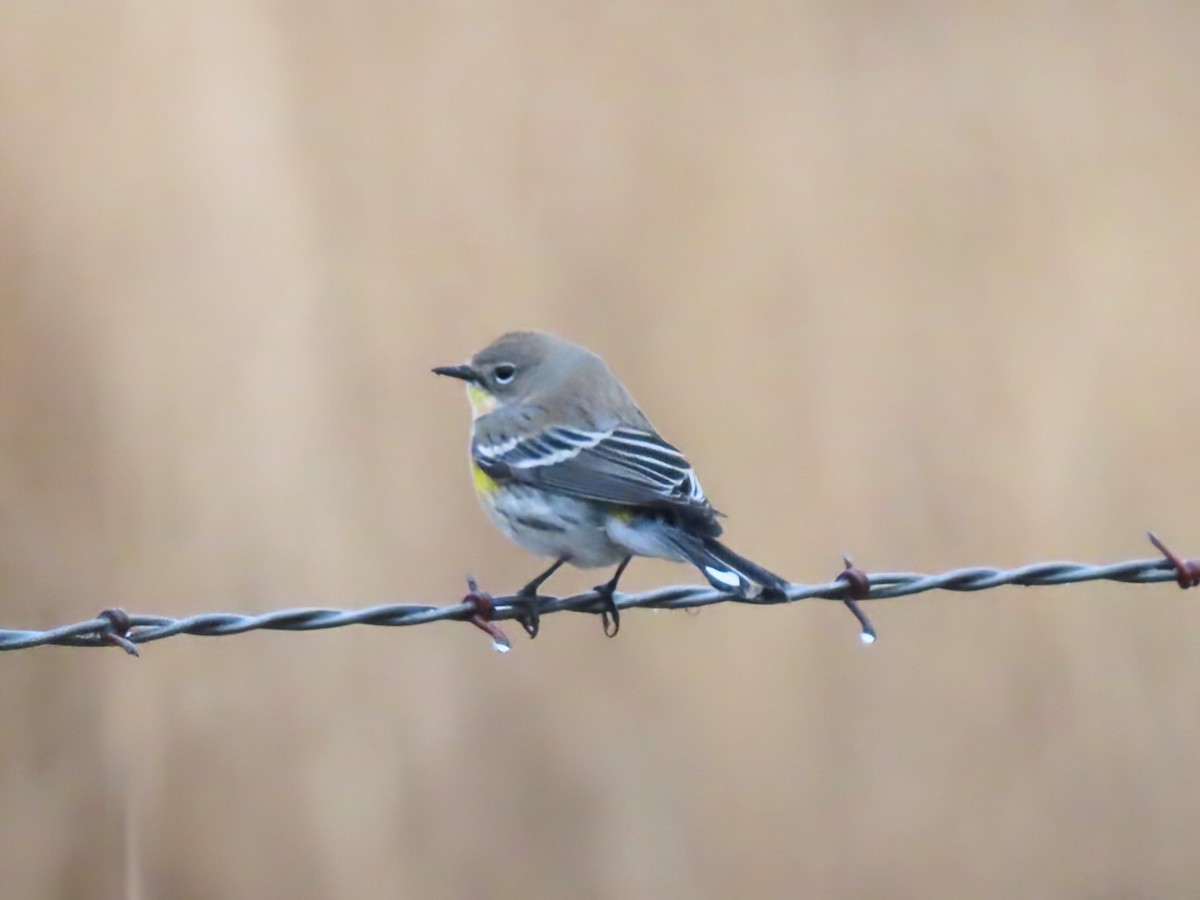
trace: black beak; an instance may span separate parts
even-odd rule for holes
[[[474,368],[469,365],[463,364],[464,365],[441,366],[433,368],[432,372],[438,375],[447,376],[451,377],[472,383],[479,383],[481,379],[480,375]]]

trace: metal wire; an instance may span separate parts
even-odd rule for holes
[[[688,609],[728,602],[756,605],[774,605],[808,599],[823,599],[843,601],[860,620],[864,642],[874,641],[874,630],[855,603],[900,597],[935,590],[966,592],[989,590],[1007,585],[1035,587],[1103,580],[1133,584],[1173,581],[1186,588],[1200,583],[1200,562],[1180,559],[1151,535],[1151,540],[1165,556],[1098,566],[1071,562],[1044,562],[1011,569],[980,567],[959,569],[933,575],[900,572],[868,574],[846,563],[846,571],[828,584],[790,584],[785,597],[748,600],[705,586],[674,585],[639,594],[615,594],[617,608]],[[315,608],[287,609],[265,614],[208,613],[181,619],[146,615],[130,615],[118,610],[106,610],[91,620],[44,631],[0,629],[0,652],[49,645],[80,647],[119,646],[136,656],[136,646],[182,634],[215,637],[257,630],[308,631],[356,625],[411,626],[441,621],[468,621],[490,634],[498,650],[508,650],[508,641],[495,622],[522,618],[526,614],[517,595],[493,598],[476,590],[472,581],[472,591],[463,602],[453,605],[397,604],[350,610]],[[603,614],[606,608],[596,590],[566,597],[539,596],[537,606],[541,616],[562,611]]]

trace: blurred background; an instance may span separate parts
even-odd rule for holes
[[[799,581],[830,580],[846,551],[872,571],[1150,557],[1148,526],[1185,552],[1200,553],[1200,366],[1200,5],[1170,2],[591,4],[15,2],[0,6],[0,628],[43,628],[89,618],[106,605],[163,615],[460,600],[468,572],[498,594],[517,588],[543,565],[488,526],[466,477],[467,408],[459,386],[430,375],[514,327],[550,329],[603,353],[665,435],[688,451],[738,550]],[[881,641],[862,648],[853,619],[836,604],[627,614],[614,641],[592,616],[549,616],[535,643],[509,624],[516,651],[502,657],[468,624],[168,640],[131,659],[116,650],[38,649],[0,656],[0,893],[5,897],[1191,897],[1200,894],[1199,601],[1171,586],[1090,586],[927,595],[870,605]],[[637,561],[622,586],[631,590],[699,579],[684,566]],[[565,571],[550,584],[556,594],[588,587],[601,573]]]

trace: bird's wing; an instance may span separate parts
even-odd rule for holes
[[[708,518],[715,516],[692,469],[680,451],[662,439],[657,433],[624,426],[598,430],[552,426],[531,437],[490,438],[478,434],[472,444],[472,455],[477,465],[498,481],[522,483],[581,498],[628,505],[666,507]]]

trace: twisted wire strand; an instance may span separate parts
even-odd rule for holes
[[[1178,558],[1151,534],[1151,541],[1164,553],[1163,557],[1100,565],[1066,562],[1044,562],[1008,569],[985,567],[962,568],[932,575],[906,572],[868,574],[850,566],[834,581],[818,584],[791,584],[783,597],[747,599],[706,586],[688,585],[669,586],[637,594],[615,594],[617,608],[688,609],[729,602],[753,605],[775,605],[809,599],[837,600],[846,603],[862,624],[864,641],[873,641],[875,632],[854,602],[882,600],[937,590],[968,592],[988,590],[1008,585],[1036,587],[1104,580],[1130,584],[1144,584],[1173,581],[1186,588],[1200,583],[1200,562]],[[492,598],[476,590],[472,582],[472,591],[463,602],[454,605],[388,604],[353,610],[318,608],[294,608],[258,615],[207,613],[180,619],[147,615],[129,615],[119,610],[105,610],[97,618],[45,631],[0,629],[0,652],[49,645],[80,647],[119,646],[136,656],[135,646],[183,634],[212,637],[239,634],[255,630],[308,631],[360,625],[403,627],[442,621],[468,621],[492,635],[497,649],[508,650],[508,641],[494,623],[527,616],[518,594]],[[536,603],[540,615],[568,611],[603,615],[606,608],[595,590],[565,597],[539,596]]]

